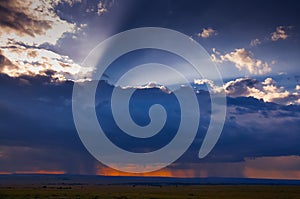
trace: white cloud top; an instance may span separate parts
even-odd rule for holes
[[[213,50],[214,53],[211,56],[212,60],[217,63],[222,63],[225,61],[229,61],[233,63],[234,63],[235,67],[239,69],[240,70],[245,70],[251,74],[260,75],[266,74],[267,73],[271,71],[270,64],[259,59],[256,59],[251,51],[247,51],[244,47],[239,49],[235,49],[235,51],[222,55],[214,49]]]
[[[6,61],[2,63],[0,68],[0,72],[8,75],[12,77],[17,77],[25,75],[30,76],[42,75],[43,76],[49,76],[56,80],[83,80],[88,74],[92,72],[92,68],[86,68],[84,73],[80,72],[81,66],[73,62],[74,61],[67,56],[64,56],[51,51],[45,49],[31,48],[27,48],[20,46],[14,46],[14,48],[4,48],[1,53]]]
[[[271,40],[274,41],[281,40],[279,39],[283,40],[287,39],[289,36],[287,34],[285,29],[287,28],[283,26],[278,26],[280,27],[277,27],[275,32],[271,33]],[[291,27],[286,27],[289,28]]]
[[[239,96],[243,96],[247,97],[251,96],[258,99],[262,99],[267,102],[274,102],[279,104],[283,104],[287,105],[292,104],[297,104],[300,98],[300,94],[297,92],[290,92],[288,91],[282,86],[277,85],[277,82],[271,78],[267,78],[262,82],[260,82],[254,79],[246,78],[240,78],[233,81],[227,82],[225,85],[226,93],[230,96],[236,97]]]
[[[0,29],[1,29],[0,33],[1,37],[0,42],[1,46],[10,44],[13,42],[21,43],[32,46],[38,46],[44,43],[55,45],[58,40],[62,37],[64,33],[74,33],[76,30],[76,25],[60,18],[54,11],[54,7],[59,3],[66,2],[64,1],[58,1],[50,2],[52,1],[18,0],[12,0],[8,1],[0,1],[0,7],[3,8],[0,15]],[[65,1],[71,5],[75,2],[73,1],[67,0],[69,1]]]
[[[74,24],[62,19],[54,11],[56,5],[63,3],[68,3],[71,7],[74,3],[81,2],[81,0],[60,0],[50,1],[20,0],[11,0],[9,1],[0,1],[0,7],[2,11],[0,14],[0,72],[8,75],[12,77],[17,77],[25,75],[32,76],[40,75],[45,76],[50,76],[55,80],[65,80],[69,79],[74,80],[79,80],[87,76],[92,70],[87,68],[85,75],[79,72],[81,67],[68,57],[40,47],[43,43],[48,43],[52,45],[56,45],[57,41],[63,37],[65,33],[73,34],[85,26],[84,24],[77,26]]]
[[[217,34],[216,30],[215,30],[211,28],[206,28],[208,29],[204,28],[203,27],[202,32],[198,33],[197,36],[200,37],[204,38],[208,38],[212,36],[217,35]]]
[[[225,83],[223,86],[226,92],[226,95],[230,97],[238,97],[242,96],[247,97],[253,97],[257,99],[261,99],[267,102],[271,102],[288,105],[291,104],[300,104],[300,95],[299,91],[300,89],[298,84],[294,92],[287,91],[283,86],[279,86],[276,81],[271,78],[267,78],[262,82],[255,79],[247,78],[239,78]],[[205,84],[211,88],[213,92],[219,92],[220,88],[217,87],[212,80],[199,79],[194,80],[194,84],[197,84],[201,85]]]

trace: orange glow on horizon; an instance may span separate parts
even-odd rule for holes
[[[0,171],[0,175],[5,174],[13,174],[10,172]]]
[[[272,170],[268,170],[249,168],[245,168],[244,173],[246,178],[253,178],[272,179],[288,179],[299,180],[300,178],[300,171],[290,171]]]
[[[298,156],[293,155],[291,156],[283,156],[265,157],[261,157],[253,159],[246,159],[244,170],[244,176],[248,178],[254,178],[275,179],[293,179],[300,180],[300,169],[299,171],[300,157]]]
[[[188,170],[175,170],[167,169],[167,168],[152,172],[144,173],[129,173],[120,171],[107,167],[99,167],[97,171],[96,175],[113,176],[133,176],[152,177],[196,177],[194,171],[190,169]]]
[[[104,168],[99,168],[96,174],[98,175],[111,176],[150,176],[155,177],[153,176],[160,177],[172,177],[172,174],[170,170],[163,169],[163,170],[156,171],[148,173],[129,173],[120,171],[110,168],[106,167],[102,167]]]

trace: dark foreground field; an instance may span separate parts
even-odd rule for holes
[[[275,199],[300,199],[300,181],[296,180],[277,180],[234,178],[175,178],[153,177],[120,177],[98,176],[70,175],[0,175],[0,199],[24,199],[28,198],[39,199],[43,198],[54,199],[97,199],[184,199]]]
[[[67,198],[74,199],[78,198],[85,199],[94,199],[98,198],[111,199],[184,199],[188,198],[193,199],[203,199],[207,198],[212,199],[231,199],[235,198],[246,199],[251,199],[255,198],[260,199],[293,199],[300,198],[300,186],[272,185],[268,186],[264,185],[177,185],[152,186],[144,185],[140,185],[136,186],[132,185],[61,185],[57,186],[53,185],[33,186],[21,186],[20,185],[13,187],[0,187],[0,198],[11,199],[36,198],[62,199]]]

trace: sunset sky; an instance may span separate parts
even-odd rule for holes
[[[133,175],[108,168],[99,162],[86,150],[77,133],[72,116],[72,91],[74,82],[90,81],[95,68],[83,66],[82,63],[92,49],[102,41],[122,31],[142,27],[161,27],[175,30],[185,34],[203,46],[221,73],[227,98],[227,113],[224,128],[220,139],[210,154],[202,159],[198,159],[198,152],[209,122],[208,115],[201,116],[200,127],[195,140],[187,152],[175,162],[164,169],[151,173],[139,174],[147,176],[204,177],[238,177],[300,179],[300,45],[300,5],[295,1],[235,1],[131,0],[14,0],[4,1],[0,0],[0,174],[18,173],[81,174],[114,175]],[[185,72],[198,97],[201,111],[208,112],[210,103],[207,88],[209,87],[214,91],[219,89],[213,79],[201,79],[188,70],[185,62],[164,51],[148,49],[133,52],[116,60],[101,78],[96,97],[99,97],[96,107],[98,118],[105,118],[100,123],[108,128],[108,137],[122,147],[136,151],[135,140],[126,139],[117,133],[118,129],[105,108],[104,94],[110,93],[119,77],[132,66],[151,61],[171,65]],[[132,114],[135,121],[141,125],[146,125],[150,118],[138,115],[146,112],[151,103],[159,102],[165,105],[167,110],[177,110],[178,103],[170,103],[166,100],[173,99],[172,91],[166,90],[167,85],[156,85],[150,82],[143,82],[141,73],[140,79],[133,77],[130,85],[120,85],[127,88],[137,87],[141,88],[136,94],[136,106]],[[162,133],[154,139],[139,142],[145,150],[154,150],[166,144],[175,135]],[[178,128],[178,116],[173,116],[167,124],[170,129]],[[164,78],[169,79],[170,84],[179,84],[166,74]],[[147,77],[157,76],[154,69]],[[159,97],[151,102],[154,95]]]

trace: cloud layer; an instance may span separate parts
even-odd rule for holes
[[[76,29],[76,25],[60,18],[54,11],[55,6],[60,3],[66,2],[72,5],[73,1],[70,0],[66,1],[42,1],[28,0],[24,1],[20,0],[13,0],[9,1],[1,1],[0,4],[0,27],[1,31],[0,33],[1,37],[0,44],[3,45],[8,45],[15,42],[22,43],[27,45],[36,46],[46,43],[50,44],[55,45],[58,40],[62,37],[64,33],[74,33]]]
[[[277,85],[276,81],[271,78],[267,78],[262,82],[260,82],[254,79],[246,78],[240,78],[233,81],[227,82],[225,85],[226,93],[230,96],[234,97],[243,96],[247,96],[245,97],[251,96],[257,99],[262,99],[266,102],[274,102],[280,104],[287,104],[285,105],[294,104],[299,104],[300,95],[299,92],[295,91],[296,92],[291,92],[287,91],[284,87],[280,86]]]
[[[294,92],[288,91],[282,86],[279,86],[276,81],[271,78],[267,78],[262,82],[255,79],[249,78],[239,78],[228,82],[224,84],[224,88],[227,96],[232,97],[242,97],[240,96],[249,97],[253,97],[260,100],[261,99],[267,102],[272,102],[285,105],[294,104],[300,104],[300,97],[299,86],[297,85]],[[221,89],[217,86],[216,86],[212,80],[199,79],[194,80],[194,84],[197,84],[201,85],[205,84],[211,88],[213,92],[219,92]]]
[[[0,60],[0,72],[8,75],[12,77],[29,76],[37,76],[35,75],[50,76],[54,80],[74,80],[78,81],[87,78],[92,71],[92,68],[84,68],[77,64],[71,59],[67,56],[64,56],[56,53],[49,50],[36,48],[26,48],[19,45],[16,45],[13,47],[2,48],[0,52],[1,59]]]
[[[68,80],[66,79],[78,80],[83,79],[89,75],[92,69],[83,69],[81,73],[80,71],[82,67],[74,62],[70,57],[56,53],[50,50],[41,48],[40,45],[47,43],[51,45],[56,45],[57,41],[64,37],[65,33],[74,34],[84,26],[80,25],[77,25],[62,19],[55,13],[55,8],[57,5],[66,3],[70,6],[76,3],[80,2],[80,0],[67,0],[45,1],[25,0],[27,1],[15,0],[9,1],[0,1],[0,37],[0,72],[8,75],[12,77],[42,75],[51,77],[55,80]]]
[[[38,76],[34,77],[13,78],[0,74],[0,88],[3,96],[0,101],[0,115],[2,119],[0,123],[0,173],[36,173],[40,172],[49,173],[63,173],[121,175],[100,164],[86,151],[77,134],[72,118],[72,110],[71,103],[73,82],[61,82],[57,84],[45,84],[46,80]],[[205,177],[221,176],[226,177],[266,177],[295,178],[299,178],[299,146],[299,133],[300,110],[299,106],[287,106],[264,102],[251,97],[228,97],[227,117],[221,137],[213,151],[204,159],[200,160],[197,155],[209,123],[210,116],[209,112],[210,102],[208,93],[202,90],[197,96],[201,111],[200,128],[194,143],[182,157],[163,171],[152,175],[161,175],[188,177],[200,176]],[[132,118],[139,124],[148,124],[149,120],[148,114],[149,106],[156,103],[162,104],[166,109],[168,114],[167,129],[159,138],[155,137],[148,140],[140,140],[133,142],[117,128],[109,112],[100,112],[110,107],[108,97],[113,88],[100,82],[100,91],[96,97],[98,103],[96,110],[99,115],[99,124],[106,123],[103,129],[107,130],[107,134],[114,143],[123,144],[119,146],[135,150],[139,148],[146,150],[154,147],[162,147],[172,139],[172,134],[177,128],[180,112],[175,103],[171,103],[169,98],[173,94],[168,95],[157,89],[138,89],[133,96],[131,110]],[[246,79],[233,82],[236,88],[238,83],[243,85],[240,90],[255,86],[259,83],[256,79],[251,81]],[[267,79],[263,84],[268,85],[274,84],[273,80]],[[234,93],[231,88],[230,92]]]

